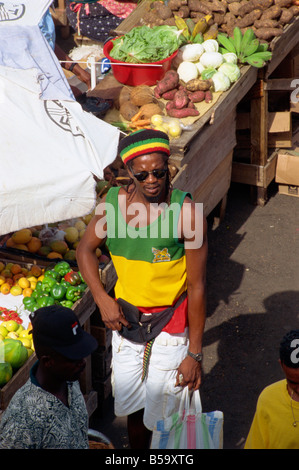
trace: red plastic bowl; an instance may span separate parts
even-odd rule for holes
[[[179,51],[175,51],[171,56],[160,61],[149,64],[133,64],[122,62],[111,57],[109,53],[113,46],[113,42],[116,38],[104,43],[103,51],[104,55],[110,60],[111,66],[115,79],[121,83],[130,86],[146,85],[150,86],[155,85],[158,81],[162,79],[167,71],[170,70],[172,61]],[[125,65],[115,65],[117,64],[127,64]],[[152,65],[161,65],[156,67]]]

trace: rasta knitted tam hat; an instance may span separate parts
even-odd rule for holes
[[[126,137],[121,140],[119,146],[119,153],[122,160],[126,164],[131,160],[137,157],[148,154],[152,153],[161,152],[169,156],[170,154],[169,139],[166,133],[157,130],[151,129],[143,129],[132,133]]]

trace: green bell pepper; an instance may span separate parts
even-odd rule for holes
[[[67,291],[67,288],[60,284],[57,284],[53,286],[51,290],[51,296],[56,300],[61,300],[64,298]]]
[[[27,311],[34,312],[38,307],[38,305],[35,299],[31,296],[29,297],[24,297],[23,300],[23,304]]]
[[[48,276],[50,277],[46,277],[46,275],[42,281],[41,289],[42,290],[40,291],[49,293],[53,287],[53,286],[57,284],[57,282],[54,277]]]
[[[45,271],[44,278],[49,278],[49,277],[53,278],[58,282],[60,282],[61,278],[61,276],[59,272],[57,272],[53,269],[49,269]]]
[[[36,300],[39,309],[40,308],[48,306],[53,305],[54,305],[55,302],[53,297],[45,295],[46,296],[40,297]]]
[[[70,286],[67,290],[66,294],[65,296],[67,300],[71,300],[74,302],[75,302],[80,298],[82,297],[82,294],[80,290],[78,290],[78,287],[80,286]]]
[[[61,305],[68,308],[72,308],[73,304],[73,301],[69,300],[64,300],[60,302]]]
[[[63,277],[71,270],[72,270],[70,265],[68,262],[64,261],[59,261],[54,267],[54,271],[55,271],[61,275],[61,277]]]

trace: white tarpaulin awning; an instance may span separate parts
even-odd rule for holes
[[[0,2],[0,140],[1,149],[0,166],[0,235],[31,226],[55,222],[82,216],[92,211],[95,203],[95,182],[93,174],[102,179],[104,168],[116,159],[119,136],[119,130],[83,110],[80,104],[75,101],[56,56],[41,33],[37,24],[52,0],[23,0],[19,2]]]

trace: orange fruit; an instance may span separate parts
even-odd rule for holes
[[[37,265],[33,265],[31,268],[31,274],[37,278],[42,274],[42,269]]]
[[[51,252],[47,255],[47,258],[52,259],[58,258],[63,259],[63,256],[59,253],[53,251]]]
[[[27,243],[27,245],[29,252],[34,253],[35,253],[41,248],[42,244],[41,240],[39,238],[32,236],[31,240]]]
[[[17,273],[19,274],[15,274],[13,277],[14,282],[16,282],[21,278],[23,277],[23,273]]]
[[[14,248],[19,249],[25,251],[29,251],[27,245],[25,244],[15,244]]]
[[[22,267],[18,264],[14,264],[11,268],[12,275],[13,274],[18,274],[22,272]]]
[[[22,295],[25,297],[30,297],[33,291],[32,288],[29,287],[24,289],[23,288]]]
[[[11,236],[6,242],[6,247],[11,248],[15,247],[15,243],[12,238]]]
[[[1,285],[0,290],[1,293],[5,295],[9,294],[11,287],[6,281],[5,283]]]

